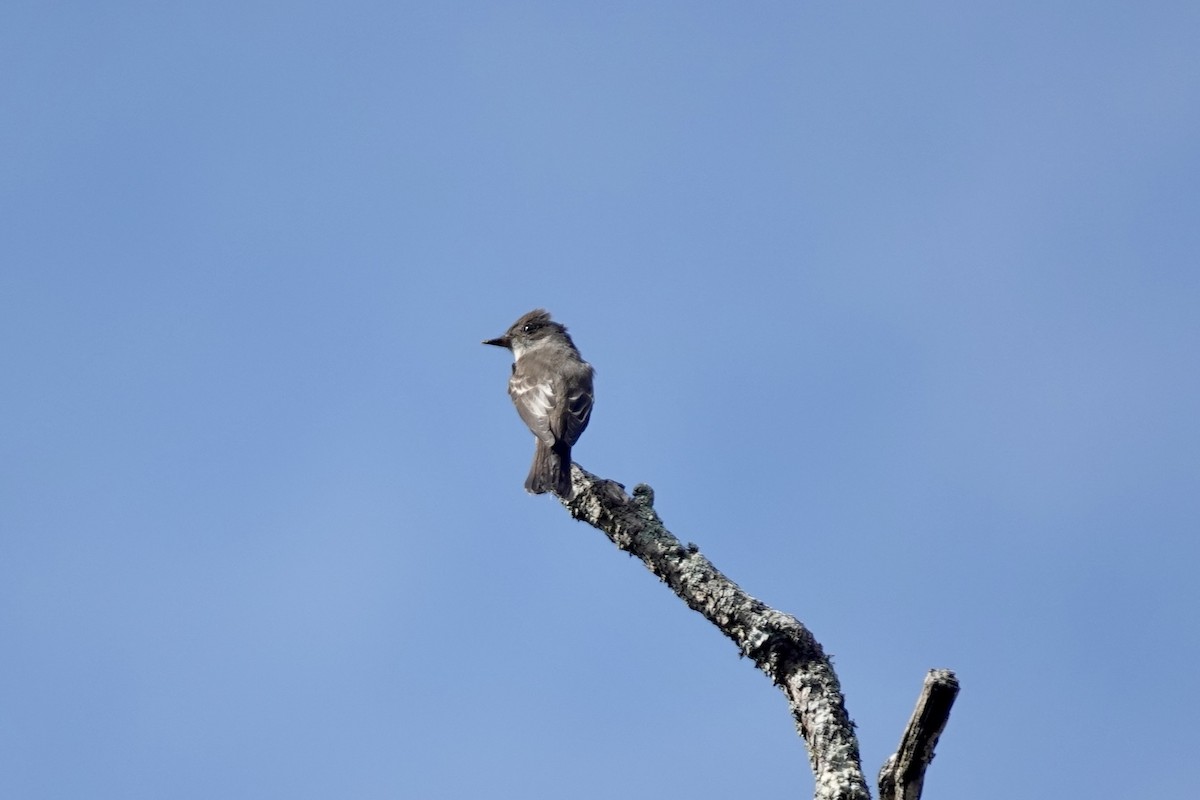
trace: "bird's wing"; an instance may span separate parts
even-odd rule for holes
[[[572,446],[576,443],[589,422],[594,399],[592,389],[589,381],[587,386],[577,388],[568,393],[566,403],[561,414],[557,416],[557,426],[552,421],[552,428],[559,439],[564,440]]]
[[[547,445],[553,445],[558,437],[552,429],[552,413],[555,403],[554,386],[549,382],[537,382],[527,376],[515,371],[509,382],[509,393],[520,416],[535,436]]]

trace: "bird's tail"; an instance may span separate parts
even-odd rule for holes
[[[525,483],[525,489],[530,493],[539,494],[551,491],[563,499],[570,499],[572,492],[570,472],[570,447],[560,442],[552,447],[537,439],[533,461]]]

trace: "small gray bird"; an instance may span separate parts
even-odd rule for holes
[[[564,499],[569,499],[572,493],[570,474],[571,450],[588,424],[593,404],[593,369],[581,356],[563,325],[553,321],[546,310],[537,309],[523,315],[501,336],[482,343],[509,348],[515,358],[507,389],[519,414],[536,438],[533,462],[525,483],[526,490],[534,495],[552,491]]]

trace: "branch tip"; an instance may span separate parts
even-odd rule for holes
[[[959,683],[954,673],[946,669],[932,669],[926,676],[916,706],[903,734],[897,751],[887,759],[878,776],[879,800],[920,800],[926,769],[933,760],[935,747],[948,721],[950,712],[959,690]]]

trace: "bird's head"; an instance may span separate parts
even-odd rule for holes
[[[523,315],[500,337],[483,341],[481,343],[508,348],[513,352],[515,358],[520,358],[525,351],[535,348],[542,344],[557,341],[571,342],[564,326],[552,320],[550,314],[543,309],[536,309]]]

